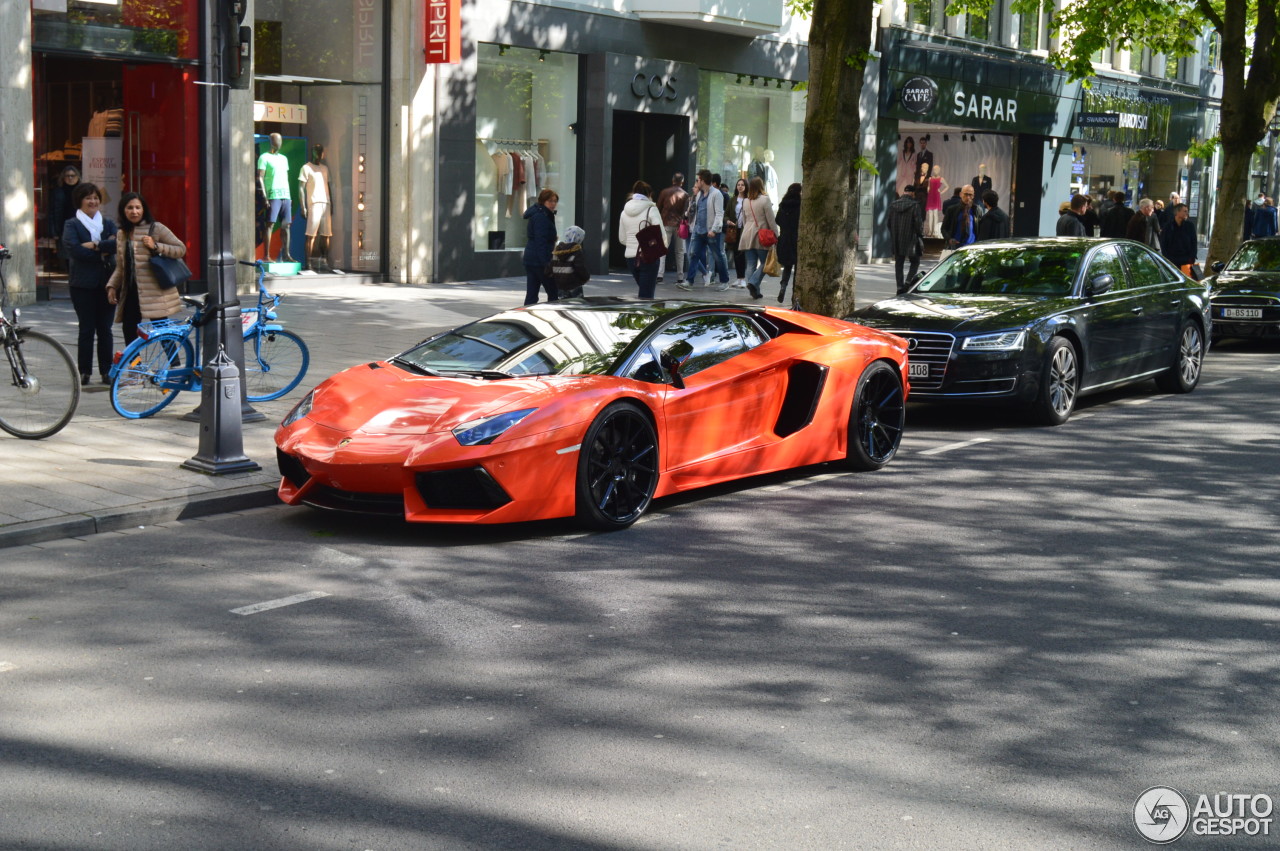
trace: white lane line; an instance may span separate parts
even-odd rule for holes
[[[6,672],[14,670],[18,668],[18,666],[12,663],[5,661],[0,661],[0,673]]]
[[[330,596],[327,592],[317,591],[312,591],[254,604],[230,610],[231,613],[245,616],[268,610],[282,607],[311,600]]]
[[[1120,400],[1116,404],[1131,406],[1146,404],[1156,400],[1158,397],[1152,396],[1150,397],[1144,397]]]
[[[1072,420],[1077,420],[1086,419],[1095,416],[1095,412],[1087,412],[1083,413],[1073,413],[1071,417]]]
[[[1224,384],[1239,380],[1241,376],[1232,377],[1226,378],[1211,382],[1208,382],[1206,386],[1215,386]]]
[[[918,454],[925,455],[934,455],[983,443],[990,442],[991,438],[975,438],[969,440],[937,447],[924,451]]]
[[[764,487],[759,490],[766,492],[776,492],[811,484],[851,475],[851,473],[841,472],[839,473],[833,473],[817,475],[797,481]]]
[[[1274,366],[1276,367],[1271,367],[1264,370],[1264,372],[1275,372],[1280,371],[1280,366]]]

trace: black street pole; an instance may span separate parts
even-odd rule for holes
[[[217,319],[204,329],[200,440],[197,454],[183,463],[182,467],[217,475],[262,469],[244,454],[241,413],[244,358],[240,307],[236,287],[236,260],[231,252],[230,93],[228,82],[226,39],[238,38],[238,19],[226,13],[224,0],[205,0],[202,50],[206,81],[201,88],[206,140],[203,159],[204,184],[207,189],[204,206],[208,251],[205,279],[212,284],[207,298]]]

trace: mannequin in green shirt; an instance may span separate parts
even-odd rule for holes
[[[282,227],[281,241],[280,262],[294,262],[289,250],[289,232],[292,219],[290,187],[288,176],[289,163],[285,155],[278,153],[283,141],[280,133],[271,133],[270,137],[271,147],[269,152],[260,155],[257,162],[257,176],[258,184],[269,204],[269,227],[274,229],[278,226]]]

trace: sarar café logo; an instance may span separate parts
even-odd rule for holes
[[[900,101],[904,109],[915,114],[923,115],[931,111],[938,101],[938,86],[932,79],[921,76],[916,76],[907,81],[900,90]]]

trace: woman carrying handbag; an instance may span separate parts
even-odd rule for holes
[[[659,263],[665,254],[665,229],[662,225],[662,216],[651,197],[652,189],[645,181],[637,181],[632,188],[632,194],[625,204],[619,220],[618,239],[624,246],[627,265],[638,286],[638,297],[642,299],[654,299]],[[657,255],[647,257],[643,241],[657,249],[658,245],[651,241],[656,236],[662,247]],[[644,235],[650,240],[641,240]],[[655,229],[643,233],[648,228]]]
[[[120,231],[117,243],[117,266],[107,283],[107,296],[110,303],[116,306],[115,321],[121,324],[125,346],[137,338],[137,327],[140,321],[166,318],[181,311],[182,305],[178,288],[163,286],[160,276],[150,262],[153,257],[180,259],[186,255],[186,246],[166,227],[153,219],[145,199],[137,192],[128,192],[121,197],[118,207]]]
[[[770,248],[777,243],[776,224],[772,203],[765,192],[763,180],[757,176],[749,180],[747,198],[743,205],[742,219],[740,223],[739,251],[746,253],[747,286],[752,299],[759,299],[763,296],[760,287],[764,275],[763,266]]]

